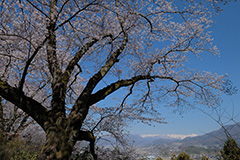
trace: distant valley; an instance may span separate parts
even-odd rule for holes
[[[219,156],[220,150],[223,146],[227,138],[225,130],[227,130],[234,139],[236,139],[237,143],[240,144],[240,123],[232,125],[227,125],[217,130],[199,136],[194,134],[188,135],[171,135],[173,134],[167,135],[145,135],[131,134],[127,137],[131,145],[135,150],[138,157],[145,157],[150,156],[157,157],[161,157],[165,160],[169,160],[173,154],[177,155],[182,152],[185,152],[190,155],[192,159],[197,160],[201,160],[202,156],[205,155],[211,159],[209,160],[217,160],[218,156]],[[102,140],[98,141],[98,145],[107,148],[112,148],[116,142],[114,138],[102,137],[108,141]]]
[[[194,157],[194,159],[200,159],[202,155],[208,155],[208,157],[212,157],[212,159],[216,159],[214,157],[218,155],[220,150],[224,144],[224,143],[227,138],[223,128],[219,129],[205,134],[200,136],[192,135],[186,135],[186,139],[182,136],[178,136],[166,135],[161,136],[157,135],[148,136],[146,135],[141,136],[139,135],[130,135],[130,139],[132,140],[134,145],[139,153],[147,155],[152,155],[156,157],[160,156],[161,157],[169,157],[173,154],[177,154],[183,151],[186,152]],[[236,138],[237,143],[240,144],[240,123],[237,124],[224,126],[224,127],[231,135],[235,140]]]

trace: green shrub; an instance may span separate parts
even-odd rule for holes
[[[27,143],[23,141],[16,137],[16,138],[10,140],[5,137],[7,136],[0,136],[1,143],[0,144],[0,155],[1,159],[6,160],[33,160],[37,159],[37,155],[39,153],[35,150],[36,148],[36,146],[34,146],[31,144],[25,144]]]
[[[201,159],[202,160],[209,160],[209,158],[208,157],[204,155]]]
[[[11,160],[36,160],[37,158],[38,153],[37,152],[33,153],[35,152],[30,152],[26,151],[22,150],[24,151],[19,151],[17,152],[13,155],[12,156],[10,159]]]
[[[191,157],[187,154],[188,153],[182,152],[176,157],[174,154],[171,159],[172,160],[193,160],[189,158]]]

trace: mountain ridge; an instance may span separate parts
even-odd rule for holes
[[[172,137],[167,135],[141,135],[130,135],[130,139],[133,140],[134,144],[137,146],[142,146],[147,145],[145,146],[155,145],[159,143],[159,145],[166,144],[177,143],[181,143],[181,145],[191,145],[210,146],[222,146],[226,140],[228,138],[227,137],[224,131],[223,127],[232,135],[232,138],[236,139],[237,143],[240,144],[240,122],[232,125],[227,125],[222,127],[217,130],[207,133],[203,135],[195,136],[197,135],[179,135],[179,137],[183,136],[187,137],[182,139],[181,138],[177,138],[177,134],[175,137],[173,135]]]

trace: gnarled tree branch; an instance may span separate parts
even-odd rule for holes
[[[30,116],[43,128],[44,123],[48,116],[48,112],[46,108],[44,107],[38,102],[33,99],[28,97],[23,94],[23,92],[20,92],[18,88],[10,86],[7,82],[0,80],[0,95],[5,99],[11,102],[18,107],[28,114]]]
[[[124,87],[135,84],[137,82],[143,80],[151,80],[156,78],[163,79],[169,79],[177,83],[178,83],[174,78],[170,77],[151,76],[149,75],[140,75],[138,76],[132,77],[131,79],[121,80],[120,80],[109,85],[102,89],[91,95],[90,102],[89,100],[90,105],[94,104],[101,100],[102,100],[109,95],[117,90],[122,87]]]

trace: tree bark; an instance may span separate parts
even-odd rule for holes
[[[0,95],[0,135],[4,130],[4,120],[3,107],[2,102],[2,98]]]
[[[52,127],[48,132],[46,135],[46,141],[40,153],[38,158],[41,160],[50,160],[55,159],[62,160],[66,160],[70,158],[73,148],[76,142],[71,142],[69,141],[69,137],[63,129],[56,127]]]
[[[38,157],[41,160],[53,160],[51,159],[65,160],[69,159],[73,150],[73,148],[77,140],[77,137],[78,131],[72,127],[66,127],[68,126],[66,118],[63,116],[58,117],[60,118],[54,119],[56,120],[51,119],[46,122],[45,121],[44,127],[46,127],[45,134],[46,132],[46,141],[44,145],[43,145],[40,153]]]
[[[95,139],[94,134],[88,131],[81,131],[80,129],[83,123],[78,121],[78,124],[73,123],[70,119],[60,115],[61,114],[57,114],[54,116],[49,116],[49,118],[44,124],[46,136],[46,141],[44,145],[43,145],[40,153],[38,157],[38,159],[43,160],[53,160],[51,159],[65,160],[70,159],[74,146],[75,145],[77,141],[82,141],[84,140],[90,142],[90,151],[93,156],[95,160],[97,159],[97,157],[94,150],[95,143]],[[55,117],[55,119],[52,118]]]

